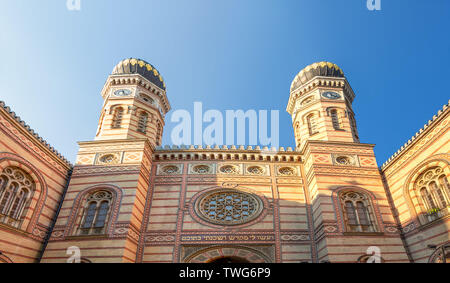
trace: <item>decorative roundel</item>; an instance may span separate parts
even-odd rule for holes
[[[340,156],[336,158],[336,162],[339,164],[344,165],[351,165],[352,162],[351,161],[349,157],[344,156]]]
[[[280,174],[280,175],[289,176],[293,176],[295,174],[295,170],[293,168],[289,167],[283,167],[278,170]]]
[[[116,156],[112,154],[108,154],[101,156],[99,159],[100,162],[106,164],[111,164],[116,162],[117,160],[116,161]]]
[[[263,203],[261,199],[255,195],[237,190],[227,189],[222,189],[214,191],[207,194],[198,200],[196,206],[198,215],[204,220],[213,224],[226,225],[240,225],[251,221],[259,216],[263,208]]]
[[[179,168],[176,166],[170,165],[163,167],[163,172],[167,174],[174,174],[179,173]]]
[[[341,98],[341,95],[335,92],[325,92],[321,95],[325,98],[330,99],[337,99]]]
[[[227,165],[220,167],[220,169],[219,169],[221,173],[228,174],[234,174],[238,173],[238,168],[237,170],[236,166],[230,165]]]
[[[193,170],[195,173],[202,174],[208,174],[210,171],[210,167],[206,165],[198,165],[194,167],[193,166]]]
[[[248,173],[255,175],[263,175],[264,173],[264,169],[262,167],[258,166],[252,166],[247,168]]]

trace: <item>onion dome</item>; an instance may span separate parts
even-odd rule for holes
[[[166,90],[166,86],[162,77],[156,68],[147,62],[140,59],[130,58],[122,61],[117,64],[113,70],[112,75],[136,74],[140,74],[141,75],[155,85],[164,90]]]
[[[312,79],[317,76],[334,77],[343,78],[344,74],[342,70],[335,64],[328,62],[321,62],[315,63],[310,65],[305,68],[296,76],[291,85],[291,91],[295,90],[300,86],[306,83]]]

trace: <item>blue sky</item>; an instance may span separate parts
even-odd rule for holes
[[[45,139],[70,160],[74,161],[78,147],[76,141],[88,141],[94,138],[102,102],[100,92],[108,75],[120,60],[130,57],[144,58],[158,68],[165,80],[172,108],[192,110],[194,101],[202,101],[204,109],[280,110],[280,146],[294,146],[294,140],[290,115],[285,112],[291,81],[300,70],[311,63],[324,60],[334,62],[343,69],[357,96],[354,105],[361,141],[376,144],[375,150],[380,165],[430,119],[450,97],[445,85],[448,81],[450,62],[450,0],[382,0],[382,11],[368,11],[365,0],[316,0],[272,1],[166,0],[162,1],[136,0],[81,0],[82,8],[79,12],[67,11],[66,0],[0,0],[0,84],[2,88],[0,98]],[[170,144],[170,132],[174,125],[167,121],[164,137],[164,144]]]

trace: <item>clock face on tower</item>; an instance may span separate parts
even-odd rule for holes
[[[341,98],[341,95],[335,92],[325,92],[323,94],[322,92],[322,96],[325,98],[330,99],[337,99]]]
[[[120,90],[116,90],[114,93],[115,96],[129,96],[131,93],[131,91],[127,89],[118,89]]]

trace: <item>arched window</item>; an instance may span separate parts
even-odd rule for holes
[[[106,231],[106,223],[107,223],[113,201],[113,194],[108,191],[96,191],[88,196],[84,210],[81,222],[80,230],[80,234],[84,235],[97,234],[104,234]]]
[[[317,126],[317,122],[316,118],[314,114],[310,114],[306,119],[307,119],[307,122],[310,136],[315,134],[318,133]]]
[[[112,125],[112,128],[121,128],[123,116],[124,111],[122,107],[118,107],[114,109]]]
[[[335,130],[339,130],[342,129],[340,121],[338,114],[338,111],[336,109],[332,109],[330,112],[330,114],[332,121],[333,127]]]
[[[438,167],[434,167],[429,169],[419,176],[415,184],[417,190],[420,194],[423,205],[428,215],[437,215],[443,216],[447,214],[446,211],[450,203],[450,190],[448,181],[446,176],[442,168]]]
[[[139,115],[138,128],[137,130],[142,133],[146,133],[147,129],[148,119],[148,114],[145,112],[141,112],[140,117]]]
[[[376,227],[374,219],[373,210],[369,198],[364,194],[357,192],[352,191],[348,191],[341,194],[340,198],[344,214],[344,219],[347,232],[376,232]]]
[[[34,189],[34,183],[31,177],[25,172],[19,168],[13,167],[7,167],[0,175],[0,222],[16,227],[18,227],[25,214],[24,211],[30,200]]]

